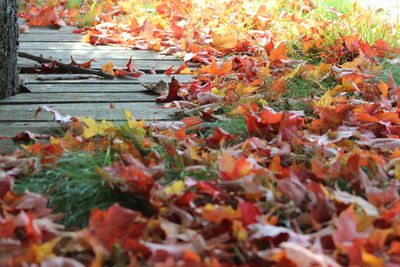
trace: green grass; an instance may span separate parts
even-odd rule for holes
[[[379,78],[384,80],[386,83],[388,76],[389,72],[391,72],[394,80],[397,85],[400,85],[400,60],[398,57],[397,60],[383,60],[382,62],[383,70],[382,74]]]
[[[69,227],[83,227],[87,225],[88,219],[91,211],[94,207],[105,209],[115,203],[119,203],[122,206],[136,210],[142,211],[145,215],[150,215],[152,211],[150,205],[142,196],[138,195],[123,193],[118,190],[114,190],[109,187],[96,171],[97,167],[102,167],[103,163],[107,161],[105,154],[100,154],[92,156],[84,152],[75,152],[66,154],[58,160],[57,164],[52,167],[49,166],[40,173],[36,175],[17,180],[14,188],[17,192],[21,193],[26,190],[46,195],[50,198],[50,206],[58,213],[64,213],[67,215],[59,222]]]

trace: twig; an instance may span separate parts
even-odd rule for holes
[[[18,56],[21,57],[36,61],[37,62],[41,64],[55,62],[56,66],[66,71],[75,73],[84,74],[92,74],[100,76],[107,79],[113,79],[114,77],[113,75],[105,72],[101,70],[93,70],[85,68],[84,68],[70,64],[66,64],[50,59],[32,55],[28,53],[22,52],[18,52]]]

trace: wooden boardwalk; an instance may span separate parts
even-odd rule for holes
[[[53,115],[41,112],[38,117],[34,117],[34,111],[41,105],[47,105],[57,110],[64,115],[92,117],[97,120],[123,121],[125,117],[122,109],[129,109],[137,119],[156,120],[172,120],[171,114],[174,110],[164,109],[155,102],[156,95],[150,93],[139,83],[144,82],[157,82],[161,80],[169,82],[173,76],[158,74],[146,74],[137,79],[119,79],[109,80],[97,78],[64,80],[38,80],[36,74],[21,74],[20,78],[24,80],[25,86],[30,92],[21,94],[0,100],[0,137],[11,137],[20,132],[28,130],[37,133],[49,133],[57,124],[51,121]],[[82,35],[72,33],[73,27],[63,27],[59,30],[43,27],[32,27],[29,33],[20,35],[20,51],[38,56],[51,57],[64,63],[71,63],[70,56],[80,63],[95,59],[91,67],[97,69],[111,61],[115,67],[123,68],[132,55],[134,65],[139,69],[146,72],[154,68],[157,73],[162,73],[171,66],[180,66],[184,63],[174,57],[162,55],[153,51],[133,50],[124,47],[110,46],[94,46],[81,41]],[[19,57],[18,63],[22,73],[26,72],[39,64],[34,61]],[[193,78],[189,75],[174,75],[180,82],[188,82]],[[116,109],[110,109],[111,102]]]

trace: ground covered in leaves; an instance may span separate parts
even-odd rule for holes
[[[38,108],[37,112],[51,112],[66,132],[63,137],[51,137],[49,142],[24,145],[15,153],[0,156],[0,266],[307,266],[400,266],[400,198],[398,193],[400,174],[400,112],[399,27],[381,19],[378,15],[346,1],[205,1],[76,0],[64,1],[50,0],[38,5],[38,1],[26,1],[20,5],[20,14],[30,25],[69,24],[82,26],[86,41],[95,44],[122,44],[134,49],[152,49],[183,58],[182,68],[167,71],[171,76],[168,93],[156,101],[178,109],[179,120],[173,123],[136,121],[131,111],[126,111],[126,122],[120,125],[83,117],[71,117],[44,106]],[[123,70],[115,70],[109,64],[102,69],[110,73],[137,77],[141,73],[130,64]],[[172,77],[182,73],[195,75],[192,82],[182,85]],[[201,63],[197,70],[189,69],[189,63]],[[25,133],[30,138],[44,137]]]

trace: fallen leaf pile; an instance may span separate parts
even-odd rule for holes
[[[80,10],[62,1],[56,7],[37,7],[33,10],[36,15],[21,11],[32,23],[55,22],[53,15],[47,20],[39,15],[52,10],[69,24],[83,23],[76,17],[82,12],[91,12],[96,15],[91,27],[83,30],[87,41],[94,44],[123,44],[135,49],[152,49],[182,57],[184,61],[179,71],[172,72],[167,94],[158,97],[156,101],[180,110],[181,121],[168,123],[137,121],[132,113],[126,110],[126,124],[118,125],[83,117],[70,117],[43,105],[35,113],[51,112],[66,132],[64,137],[51,137],[48,144],[36,143],[14,153],[0,157],[0,266],[197,266],[400,266],[400,198],[398,193],[400,174],[400,91],[398,75],[399,40],[379,38],[370,41],[359,28],[348,29],[345,15],[334,9],[329,11],[337,23],[319,18],[316,4],[309,0],[297,1],[265,1],[265,5],[259,1],[148,1],[130,0],[124,1],[90,1]],[[93,208],[87,228],[71,231],[56,223],[59,216],[52,214],[46,197],[28,191],[18,196],[11,187],[16,180],[53,166],[70,151],[103,152],[110,154],[111,162],[97,168],[97,177],[112,188],[131,194],[139,194],[152,205],[153,213],[150,217],[115,204],[104,210]],[[187,72],[188,63],[200,63],[199,67],[190,73],[196,77],[189,84],[180,83],[172,76]],[[351,14],[359,24],[369,25],[372,15],[354,4]],[[133,67],[131,59],[124,70],[117,70],[115,75],[139,77],[142,73]],[[310,89],[305,97],[292,89],[301,81]],[[396,26],[386,23],[380,28],[394,35]],[[396,66],[397,74],[386,70],[385,63]],[[340,28],[343,36],[331,36]],[[41,138],[25,132],[26,138]],[[24,8],[32,8],[27,0]],[[113,72],[112,66],[103,69]]]

